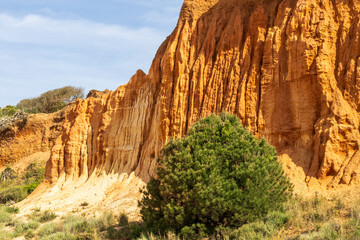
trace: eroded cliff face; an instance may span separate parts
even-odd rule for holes
[[[62,130],[62,126],[63,117],[66,113],[66,111],[53,114],[46,114],[28,115],[22,112],[18,112],[12,118],[5,118],[0,120],[0,170],[7,164],[12,164],[30,156],[35,155],[34,160],[42,160],[39,153],[43,153],[47,156],[54,144],[55,139],[59,136]]]
[[[359,149],[360,73],[360,23],[359,19],[360,1],[354,0],[272,0],[264,1],[246,0],[185,0],[177,27],[161,46],[147,75],[141,71],[137,72],[129,83],[97,98],[90,97],[69,107],[65,115],[60,135],[56,138],[46,170],[46,180],[28,199],[21,203],[25,207],[31,203],[48,203],[48,207],[78,207],[80,201],[87,200],[93,208],[104,208],[127,212],[132,218],[137,218],[136,201],[140,196],[138,189],[155,173],[157,157],[162,146],[169,138],[183,136],[195,121],[210,114],[225,111],[237,114],[244,125],[256,135],[267,139],[277,148],[280,161],[297,186],[303,185],[329,187],[358,184],[360,153]]]

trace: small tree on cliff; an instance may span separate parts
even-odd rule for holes
[[[17,107],[24,111],[28,113],[50,113],[55,112],[63,108],[70,102],[74,101],[78,98],[84,98],[83,88],[79,88],[70,86],[65,87],[48,91],[42,94],[38,97],[30,99],[24,99],[20,101],[17,105]]]
[[[291,196],[292,186],[285,175],[277,159],[275,149],[264,140],[258,140],[241,125],[237,117],[229,114],[221,114],[221,116],[212,115],[196,123],[184,138],[170,141],[162,150],[161,157],[158,161],[157,177],[150,180],[143,192],[143,198],[139,203],[143,220],[153,232],[164,232],[168,230],[172,230],[186,238],[193,238],[214,233],[216,227],[235,228],[246,223],[263,217],[271,211],[279,209]]]

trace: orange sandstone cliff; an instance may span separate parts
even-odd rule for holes
[[[62,117],[56,124],[57,132],[51,132],[51,121],[44,127],[35,121],[35,115],[22,129],[18,129],[11,139],[0,137],[0,162],[8,162],[41,151],[52,150],[46,169],[46,179],[30,197],[21,203],[22,209],[35,204],[50,208],[69,209],[78,208],[81,201],[86,201],[95,209],[110,209],[129,213],[132,218],[137,218],[136,201],[140,196],[139,189],[154,174],[159,151],[169,138],[183,136],[195,121],[210,114],[225,111],[237,114],[244,125],[256,135],[265,138],[276,147],[285,170],[299,189],[304,189],[305,184],[311,187],[333,188],[346,185],[355,185],[359,184],[360,162],[359,140],[360,86],[360,0],[185,0],[176,29],[159,48],[148,74],[138,71],[127,84],[120,87],[115,91],[78,101],[61,112]],[[32,143],[19,145],[24,137],[34,139]]]

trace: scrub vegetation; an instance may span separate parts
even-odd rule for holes
[[[60,110],[69,104],[69,103],[74,101],[79,98],[81,99],[84,98],[84,89],[70,86],[65,87],[48,91],[35,98],[21,100],[16,106],[9,105],[3,108],[0,108],[0,119],[5,117],[9,117],[13,116],[16,112],[21,111],[31,114],[42,113],[52,113]]]
[[[10,204],[18,202],[22,200],[35,190],[36,187],[43,181],[45,173],[45,169],[43,166],[39,166],[37,162],[35,161],[26,168],[24,173],[20,177],[15,170],[12,169],[10,165],[6,167],[4,171],[0,175],[0,204]]]
[[[340,196],[326,197],[317,194],[306,198],[298,196],[291,198],[280,211],[273,211],[262,218],[245,224],[237,228],[224,230],[209,236],[207,239],[225,239],[258,240],[266,239],[271,240],[287,239],[292,240],[315,240],[360,239],[360,199],[355,200],[351,203],[345,203]],[[35,209],[23,219],[16,216],[22,210],[15,207],[0,205],[0,239],[11,239],[22,236],[26,239],[121,239],[126,240],[130,239],[169,240],[187,239],[170,230],[160,234],[152,231],[142,222],[130,222],[124,213],[117,217],[108,212],[96,217],[92,215],[84,216],[75,213],[71,215],[60,217],[51,212]],[[55,215],[54,219],[45,217],[46,221],[40,221],[41,216],[50,216]]]

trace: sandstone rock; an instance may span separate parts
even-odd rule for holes
[[[86,97],[87,98],[91,97],[96,98],[100,98],[101,96],[110,92],[107,88],[106,90],[102,91],[94,90],[90,90]]]
[[[225,111],[237,114],[244,125],[256,135],[265,138],[277,148],[280,160],[298,188],[302,190],[306,182],[315,187],[337,187],[341,185],[355,185],[359,182],[360,160],[359,146],[360,74],[360,19],[360,2],[349,0],[276,0],[269,1],[238,0],[185,0],[177,27],[158,50],[148,75],[139,70],[126,85],[119,87],[116,91],[79,101],[69,107],[64,116],[61,132],[54,142],[46,171],[46,181],[22,204],[25,208],[32,201],[41,204],[51,202],[50,207],[62,206],[64,210],[84,199],[92,199],[93,208],[104,208],[131,213],[135,219],[136,199],[140,197],[138,190],[155,173],[156,159],[163,144],[170,138],[184,135],[195,121],[210,114]],[[16,139],[20,138],[22,131],[16,134]]]
[[[20,111],[13,116],[1,119],[0,122],[0,168],[6,164],[16,162],[21,159],[31,156],[33,154],[43,152],[48,152],[54,144],[54,141],[60,133],[61,129],[62,116],[65,112],[47,115],[43,114],[29,115]]]

